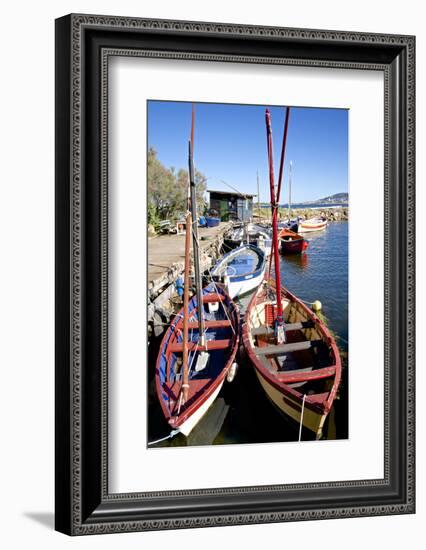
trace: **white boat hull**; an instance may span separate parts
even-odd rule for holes
[[[215,390],[205,402],[179,427],[180,432],[187,437],[205,414],[206,414],[208,410],[215,400],[221,389],[223,385],[223,381]]]
[[[258,287],[262,282],[264,278],[264,269],[259,275],[242,281],[231,281],[225,285],[227,292],[231,298],[231,299],[237,296],[241,296],[250,292]]]
[[[298,227],[297,233],[304,233],[315,232],[324,230],[327,226],[327,221],[320,221],[318,220],[317,222],[311,221],[313,222],[299,222]]]

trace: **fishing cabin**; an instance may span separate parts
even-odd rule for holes
[[[253,199],[257,195],[226,191],[208,190],[210,197],[210,209],[216,210],[219,214],[221,221],[251,221],[253,214]]]

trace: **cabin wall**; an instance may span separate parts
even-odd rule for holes
[[[226,195],[210,192],[209,208],[217,211],[222,221],[236,220],[237,221],[248,221],[252,219],[253,213],[253,197],[243,198],[232,194]]]

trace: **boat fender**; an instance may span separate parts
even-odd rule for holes
[[[312,303],[312,310],[317,312],[321,311],[322,307],[321,301],[317,300]]]
[[[236,375],[238,369],[238,365],[235,361],[231,366],[229,370],[226,378],[227,382],[231,383],[234,379]]]
[[[179,276],[176,280],[175,285],[178,296],[181,297],[183,296],[184,288],[184,282],[182,278],[180,277]]]

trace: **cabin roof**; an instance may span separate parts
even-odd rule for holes
[[[247,198],[252,198],[257,196],[258,195],[247,193],[241,193],[229,191],[225,191],[208,189],[207,192],[211,194],[216,194],[226,196],[235,196]]]

